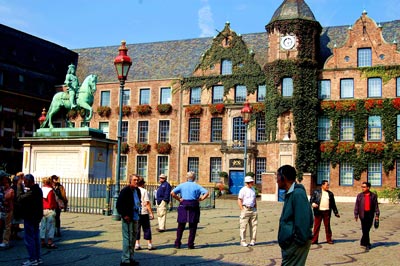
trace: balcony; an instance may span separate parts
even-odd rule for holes
[[[223,140],[221,143],[221,152],[226,153],[243,153],[244,151],[245,145],[244,141],[232,140]],[[256,153],[258,152],[256,142],[252,140],[248,140],[247,143],[247,152],[250,153]]]

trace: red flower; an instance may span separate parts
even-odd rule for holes
[[[191,105],[186,107],[186,112],[190,115],[198,115],[202,113],[202,109],[201,105]]]
[[[351,152],[355,150],[355,143],[353,142],[339,142],[337,147],[336,149],[336,153],[347,153]]]
[[[383,108],[383,102],[380,98],[379,100],[373,99],[369,99],[365,101],[364,106],[367,111],[370,111],[371,109],[378,108]]]
[[[386,145],[382,142],[368,142],[364,144],[363,151],[366,153],[378,154],[382,154],[384,150],[385,146]]]
[[[341,111],[341,110],[346,111],[355,111],[356,109],[356,101],[350,100],[348,101],[337,101],[336,104],[336,110]]]
[[[395,109],[400,110],[400,98],[396,98],[392,100],[392,104]]]
[[[265,113],[265,104],[263,103],[254,103],[253,105],[252,103],[253,112],[256,113]]]
[[[322,101],[321,104],[321,110],[326,111],[334,110],[335,108],[335,102],[333,101]]]
[[[324,153],[330,153],[334,150],[335,144],[332,142],[324,142],[322,143],[321,143],[320,147],[320,151]]]
[[[222,114],[224,112],[225,108],[225,107],[223,103],[219,103],[217,104],[210,104],[209,107],[210,113],[214,115],[217,114]]]

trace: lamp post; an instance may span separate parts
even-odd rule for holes
[[[123,91],[130,67],[132,64],[132,60],[127,54],[128,49],[127,49],[125,41],[121,41],[121,45],[119,48],[119,54],[115,57],[114,62],[118,78],[120,82],[119,101],[119,116],[117,138],[118,142],[116,168],[116,182],[114,191],[113,202],[113,212],[112,216],[113,220],[120,220],[121,218],[116,208],[116,203],[119,195],[120,189],[120,172],[121,142],[122,138],[121,134],[122,128],[122,113]]]
[[[245,125],[245,131],[244,150],[244,176],[246,176],[247,170],[247,139],[248,123],[250,122],[251,116],[253,111],[252,108],[248,102],[247,100],[244,104],[244,106],[241,110],[242,118],[243,122]]]

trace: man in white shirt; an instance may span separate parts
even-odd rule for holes
[[[253,188],[254,184],[254,179],[250,176],[245,176],[245,186],[239,191],[238,198],[238,204],[241,211],[240,218],[240,245],[245,247],[250,246],[255,246],[257,227],[257,222],[258,214],[257,216],[256,194]],[[247,225],[249,225],[250,237],[250,244],[247,244],[246,237]]]

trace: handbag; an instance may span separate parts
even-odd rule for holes
[[[374,227],[376,230],[379,226],[379,219],[374,219]]]

